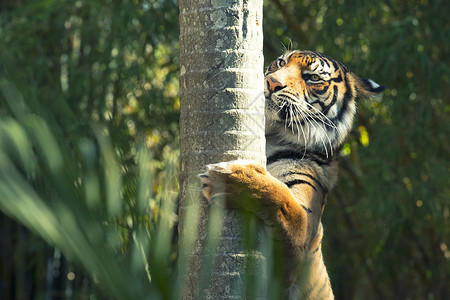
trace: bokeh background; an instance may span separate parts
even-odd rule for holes
[[[178,1],[126,0],[1,0],[0,8],[0,299],[167,299],[177,297],[176,201],[178,193],[179,120],[178,73]],[[387,87],[383,101],[360,101],[357,122],[342,152],[340,178],[337,188],[329,195],[323,222],[325,227],[324,256],[337,299],[444,299],[450,295],[450,182],[449,177],[450,93],[450,42],[449,1],[407,0],[380,1],[266,0],[264,4],[264,50],[266,66],[287,48],[318,50],[346,64],[359,76],[370,78]]]

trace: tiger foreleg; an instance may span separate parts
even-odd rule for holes
[[[253,212],[267,224],[274,227],[276,231],[275,238],[280,239],[291,248],[305,248],[307,224],[307,216],[305,211],[295,199],[287,186],[276,178],[270,175],[264,167],[254,162],[237,160],[237,161],[224,162],[217,164],[208,165],[205,173],[199,175],[202,183],[202,192],[205,197],[212,202],[217,201],[223,201],[223,205],[228,208],[235,208],[247,210]],[[300,249],[291,249],[295,251]]]

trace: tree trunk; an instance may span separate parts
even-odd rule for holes
[[[262,0],[180,0],[180,89],[181,111],[180,123],[181,131],[181,194],[179,206],[180,258],[180,269],[183,285],[180,297],[184,299],[237,299],[251,293],[253,297],[262,298],[266,291],[257,284],[252,286],[257,292],[249,291],[249,282],[246,275],[250,265],[259,269],[260,279],[264,277],[264,256],[258,251],[247,252],[245,248],[246,240],[243,235],[243,218],[234,211],[226,211],[222,214],[212,214],[206,200],[200,196],[200,183],[197,177],[205,168],[206,164],[239,159],[251,159],[265,165],[264,110],[263,83],[262,24]]]

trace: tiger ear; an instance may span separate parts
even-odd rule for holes
[[[357,88],[358,92],[358,95],[362,98],[373,98],[379,100],[381,99],[383,91],[387,88],[378,84],[374,81],[370,79],[360,78],[359,83]]]

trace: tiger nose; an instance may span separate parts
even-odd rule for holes
[[[285,88],[287,86],[285,86],[280,82],[276,80],[269,77],[267,77],[266,80],[269,91],[272,93],[279,91]]]

